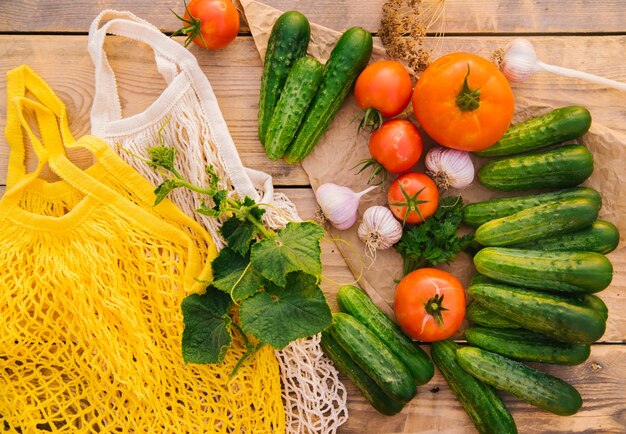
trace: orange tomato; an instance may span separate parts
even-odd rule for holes
[[[414,271],[405,276],[397,286],[394,303],[394,312],[399,325],[406,334],[414,339],[426,342],[432,342],[445,339],[451,336],[458,330],[464,319],[466,306],[465,293],[461,283],[451,274],[442,270],[431,268],[423,268]]]
[[[514,97],[508,81],[495,65],[486,59],[473,54],[458,52],[441,57],[427,68],[419,79],[415,87],[412,99],[414,113],[423,130],[439,144],[447,147],[467,151],[478,151],[495,144],[510,126],[514,108]]]

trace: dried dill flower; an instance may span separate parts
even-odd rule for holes
[[[395,58],[401,58],[407,60],[409,67],[416,73],[420,73],[429,65],[432,49],[424,49],[423,42],[429,31],[435,24],[440,23],[439,29],[434,36],[439,37],[443,36],[445,21],[445,0],[388,0],[382,7],[383,12],[379,31],[379,35],[388,55]]]

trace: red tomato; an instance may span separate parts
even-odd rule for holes
[[[514,98],[508,81],[495,65],[482,57],[467,53],[452,53],[438,59],[426,69],[416,84],[412,100],[414,112],[419,123],[425,132],[442,146],[467,151],[476,151],[484,149],[496,143],[509,127],[512,119],[514,108]]]
[[[410,121],[402,119],[395,119],[384,122],[380,128],[371,134],[369,142],[369,149],[371,156],[383,166],[386,171],[393,173],[401,173],[407,171],[415,165],[421,156],[423,148],[423,143],[419,130]]]
[[[422,173],[412,172],[401,175],[393,181],[388,191],[388,204],[391,211],[397,219],[407,223],[422,223],[424,219],[434,214],[438,206],[439,195],[437,187],[430,177]]]
[[[441,270],[432,268],[421,268],[410,273],[401,280],[396,289],[394,308],[396,318],[403,331],[409,336],[414,339],[426,342],[432,342],[445,339],[453,335],[459,328],[464,319],[466,305],[464,289],[459,281],[451,274]]]
[[[185,9],[184,18],[177,15],[183,22],[185,27],[177,31],[172,35],[187,35],[186,46],[192,41],[198,46],[209,49],[220,49],[225,47],[233,41],[238,34],[240,23],[240,19],[238,11],[234,5],[230,0],[191,0]]]
[[[367,110],[366,114],[365,125],[373,124],[377,128],[381,121],[377,119],[367,119],[371,116],[393,117],[401,113],[410,102],[412,91],[412,83],[409,74],[401,63],[391,60],[383,60],[372,63],[363,70],[357,79],[354,89],[354,95],[357,103],[362,109]],[[370,115],[369,109],[375,109],[377,113]]]

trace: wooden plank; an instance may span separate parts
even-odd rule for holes
[[[587,33],[626,32],[626,10],[620,0],[577,0],[569,2],[565,9],[561,0],[520,1],[512,2],[504,0],[477,0],[470,2],[463,0],[446,0],[445,32],[454,33],[537,33],[556,32]],[[60,2],[53,0],[24,0],[17,2],[4,2],[0,11],[0,32],[77,32],[86,33],[92,20],[104,8],[130,11],[167,32],[172,32],[180,27],[170,8],[182,12],[182,3],[169,0],[156,0],[149,2],[139,2],[132,0],[110,0],[105,3],[86,0],[75,0],[71,2]],[[343,30],[355,25],[361,26],[372,32],[378,32],[384,0],[363,0],[359,1],[341,0],[265,0],[264,3],[282,10],[296,9],[304,13],[310,21],[338,30]],[[440,0],[423,0],[426,5]],[[242,31],[248,30],[243,22]],[[440,27],[436,26],[431,30],[438,31]]]
[[[504,396],[504,401],[515,420],[520,433],[567,433],[578,432],[621,433],[626,432],[626,413],[624,407],[624,390],[626,386],[626,380],[623,373],[626,369],[626,345],[594,345],[589,359],[584,364],[573,367],[552,366],[535,364],[536,368],[557,376],[569,382],[577,388],[583,398],[583,407],[575,416],[560,417],[535,408],[510,396]],[[437,371],[433,379],[426,385],[419,388],[417,395],[401,413],[391,417],[381,415],[374,410],[347,379],[343,378],[348,391],[348,405],[351,416],[341,430],[343,434],[378,433],[414,433],[419,432],[460,434],[476,432],[475,428],[439,372]]]

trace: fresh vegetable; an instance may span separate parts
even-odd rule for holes
[[[426,173],[433,178],[437,186],[441,189],[446,190],[450,187],[457,189],[462,189],[468,187],[472,182],[474,178],[474,167],[469,154],[466,152],[453,149],[435,148],[431,148],[425,158]]]
[[[424,222],[426,218],[434,214],[438,206],[439,194],[436,186],[432,179],[422,173],[412,172],[401,175],[392,182],[389,188],[387,196],[389,208],[397,219],[405,223],[415,224]]]
[[[507,318],[499,315],[485,307],[476,301],[472,301],[467,308],[466,315],[467,319],[474,323],[485,327],[501,329],[505,328],[514,329],[521,328],[521,326]]]
[[[363,171],[369,167],[373,167],[369,180],[370,183],[379,175],[381,175],[380,183],[385,183],[387,172],[396,174],[405,172],[417,164],[423,149],[423,142],[419,131],[414,124],[407,120],[401,119],[393,119],[383,123],[381,127],[372,133],[369,140],[369,150],[372,158],[363,160],[359,164],[360,168],[359,173]]]
[[[547,113],[518,124],[508,129],[501,139],[493,145],[475,154],[482,157],[489,157],[513,155],[549,146],[580,137],[587,132],[591,124],[591,115],[586,108],[579,106],[568,106],[553,110]]]
[[[500,398],[492,387],[480,381],[461,368],[456,359],[456,352],[460,347],[454,342],[447,340],[432,343],[431,354],[436,365],[441,372],[452,391],[459,400],[480,434],[491,434],[496,433],[501,434],[518,433],[514,420]]]
[[[591,152],[585,147],[581,145],[564,145],[554,149],[501,159],[489,163],[482,167],[478,173],[479,180],[482,184],[491,189],[501,191],[519,191],[543,188],[559,188],[572,187],[581,183],[589,177],[593,171],[593,158]]]
[[[601,198],[597,191],[590,188],[582,187],[571,188],[539,194],[528,195],[512,197],[506,197],[485,201],[467,204],[463,210],[463,222],[473,227],[478,227],[486,222],[500,218],[509,216],[523,210],[552,202],[554,202],[569,198],[588,198],[600,204],[601,204]]]
[[[393,60],[381,60],[368,65],[357,78],[354,89],[355,100],[361,109],[365,110],[365,115],[360,125],[378,129],[382,123],[384,117],[393,117],[401,113],[409,103],[412,93],[412,83],[409,74],[400,62]]]
[[[370,33],[359,27],[352,27],[342,35],[335,46],[325,67],[323,80],[317,93],[293,141],[284,156],[285,161],[292,164],[302,161],[312,150],[315,145],[326,131],[336,113],[342,105],[345,98],[352,89],[358,75],[366,66],[370,58],[372,50],[372,37]]]
[[[349,188],[331,183],[324,183],[315,192],[316,199],[326,219],[336,228],[340,230],[345,230],[350,228],[356,221],[359,203],[361,197],[377,187],[372,186],[358,193],[356,193]]]
[[[576,365],[585,361],[590,355],[590,344],[568,343],[563,343],[552,340],[540,334],[525,330],[504,328],[500,329],[495,329],[483,327],[471,327],[466,329],[464,335],[470,345],[511,358],[520,360],[565,365]]]
[[[590,294],[585,294],[587,295],[581,296],[581,301],[588,307],[592,309],[602,317],[606,321],[608,318],[608,309],[606,305],[598,296]]]
[[[459,328],[464,318],[465,312],[465,291],[460,282],[450,273],[435,268],[423,268],[414,271],[405,276],[399,283],[396,289],[394,304],[394,310],[398,324],[407,335],[416,340],[431,342],[445,339],[453,335]]]
[[[456,354],[459,365],[466,371],[478,379],[496,388],[507,392],[544,410],[560,415],[571,415],[576,413],[582,405],[582,398],[574,387],[562,380],[497,354],[473,347],[465,347],[457,350]]]
[[[536,240],[541,238],[575,231],[590,226],[597,218],[601,205],[599,194],[596,199],[572,197],[526,209],[512,215],[484,223],[476,230],[475,237],[476,241],[485,246],[504,246]]]
[[[376,335],[352,316],[344,313],[333,313],[333,322],[329,329],[330,334],[336,341],[348,354],[352,360],[368,374],[385,393],[393,399],[400,402],[407,402],[416,395],[416,383],[405,366]]]
[[[184,27],[172,33],[172,36],[186,35],[185,48],[192,42],[199,46],[210,50],[223,48],[230,44],[238,34],[240,25],[240,17],[237,9],[231,0],[191,0],[188,5],[184,0],[185,10],[183,17],[172,11],[184,24]]]
[[[292,140],[321,82],[323,75],[323,67],[321,63],[312,57],[304,56],[297,60],[290,71],[268,127],[264,144],[267,155],[272,160],[280,159]]]
[[[369,254],[373,256],[376,250],[386,250],[399,241],[403,233],[402,225],[396,220],[392,213],[388,208],[381,206],[374,206],[367,209],[364,213],[357,233],[360,240],[364,242]]]
[[[527,250],[510,248],[488,247],[478,252],[474,257],[474,264],[480,273],[492,279],[513,285],[543,290],[577,294],[598,292],[608,287],[611,282],[613,274],[613,268],[611,262],[602,254],[591,252],[562,252],[558,251],[546,252],[539,250]]]
[[[275,22],[272,28],[265,57],[261,82],[258,117],[258,133],[260,142],[264,145],[268,128],[275,108],[286,81],[288,75],[294,63],[306,54],[310,36],[310,24],[304,15],[296,11],[289,11],[282,14]]]
[[[333,362],[339,371],[345,374],[361,392],[370,404],[379,412],[385,415],[394,415],[401,411],[405,404],[397,401],[391,398],[369,377],[367,373],[354,362],[350,356],[337,342],[328,331],[322,331],[320,344],[324,352]]]
[[[508,318],[525,328],[545,335],[561,342],[578,343],[591,343],[599,339],[604,333],[606,325],[606,319],[583,298],[571,297],[540,292],[528,289],[519,288],[499,283],[495,284],[480,283],[469,286],[468,293],[477,301],[490,310],[503,317]]]
[[[363,291],[351,285],[347,285],[340,288],[337,295],[337,299],[340,310],[353,316],[383,341],[391,351],[406,367],[418,385],[426,384],[434,375],[434,367],[427,354],[416,344],[409,339],[394,322],[389,319],[372,301]]]
[[[472,235],[458,236],[457,231],[461,221],[463,202],[461,197],[449,196],[442,198],[436,211],[431,217],[426,218],[425,222],[419,225],[406,227],[400,241],[394,248],[403,256],[403,271],[404,275],[416,269],[426,266],[433,266],[445,262],[453,261],[458,252],[471,242]]]
[[[440,145],[464,151],[479,151],[496,143],[510,126],[514,108],[514,97],[508,82],[495,65],[486,59],[473,54],[457,52],[440,57],[426,69],[417,82],[412,99],[414,113],[423,130]]]
[[[231,345],[233,328],[241,335],[247,350],[234,368],[233,376],[242,363],[265,344],[280,350],[296,339],[315,335],[329,326],[332,320],[331,312],[319,284],[322,269],[320,244],[325,232],[320,226],[312,222],[290,222],[283,229],[271,230],[263,225],[264,208],[248,197],[240,199],[229,197],[228,191],[220,188],[219,179],[212,166],[205,168],[210,179],[207,186],[196,186],[183,179],[175,167],[175,148],[162,145],[149,149],[150,165],[170,175],[155,190],[157,205],[173,190],[183,187],[208,196],[207,201],[196,211],[210,217],[223,219],[221,234],[227,244],[212,262],[213,279],[204,294],[191,294],[183,300],[182,310],[185,327],[182,338],[183,359],[187,363],[220,363]],[[231,315],[238,315],[238,321],[233,320]],[[238,312],[233,309],[234,303],[238,305]]]
[[[618,229],[612,223],[601,220],[596,220],[592,225],[578,231],[539,239],[534,241],[524,243],[516,244],[513,247],[525,249],[532,249],[548,251],[586,251],[607,254],[614,250],[618,246],[620,237]]]

